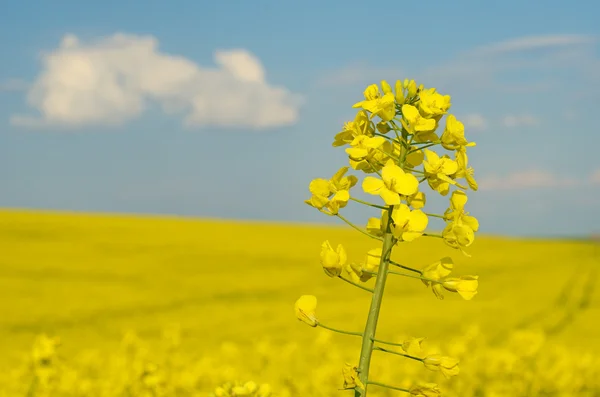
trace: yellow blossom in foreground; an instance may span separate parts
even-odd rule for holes
[[[356,367],[348,363],[346,363],[342,370],[344,380],[343,387],[345,389],[355,389],[356,387],[364,389],[364,384],[360,381]]]
[[[354,120],[345,123],[342,131],[335,135],[332,146],[336,147],[351,143],[357,136],[361,135],[370,136],[368,137],[374,136],[375,129],[373,128],[373,124],[370,120],[366,111],[360,110],[356,115]]]
[[[328,240],[322,243],[321,256],[321,263],[326,274],[332,277],[336,277],[340,275],[343,267],[346,264],[347,256],[346,252],[344,248],[340,243],[334,251]]]
[[[472,167],[468,167],[468,157],[464,146],[456,151],[456,161],[458,165],[458,170],[454,177],[459,178],[465,178],[470,188],[474,191],[478,191],[478,185],[473,175],[474,171]]]
[[[404,104],[406,105],[402,105],[402,115],[401,124],[412,134],[414,134],[415,140],[418,142],[432,141],[437,140],[437,135],[433,132],[437,126],[436,120],[422,117],[418,110],[415,106]]]
[[[366,110],[372,113],[371,118],[376,115],[380,117],[384,121],[389,121],[393,119],[395,115],[395,98],[391,90],[385,93],[382,97],[376,84],[373,84],[366,89],[364,93],[365,100],[357,103],[353,105],[353,108],[361,107]]]
[[[442,95],[437,92],[435,88],[430,88],[420,92],[419,95],[420,100],[419,103],[419,108],[420,112],[424,117],[438,119],[447,113],[451,105],[451,99],[450,95]]]
[[[396,205],[400,204],[400,195],[409,196],[415,194],[418,190],[418,181],[414,175],[406,173],[390,159],[382,169],[382,179],[371,177],[366,177],[363,181],[362,187],[365,192],[369,194],[378,195],[382,198],[387,205]]]
[[[406,204],[400,204],[393,207],[392,216],[394,226],[392,231],[395,237],[400,241],[412,241],[421,236],[428,225],[428,217],[420,210],[411,210]]]
[[[352,160],[360,160],[368,156],[371,152],[375,151],[385,143],[386,139],[380,136],[369,137],[365,135],[358,135],[350,144],[352,147],[345,150]]]
[[[423,363],[425,366],[427,368],[434,371],[439,371],[447,378],[458,375],[459,371],[459,366],[458,368],[459,361],[453,358],[444,356],[438,354],[434,354],[423,359]]]
[[[455,115],[449,115],[446,121],[446,127],[441,137],[441,143],[444,148],[448,150],[456,150],[461,148],[468,147],[476,146],[475,142],[468,142],[465,137],[464,132],[464,124],[456,119]]]
[[[409,389],[409,393],[414,396],[419,397],[436,397],[441,396],[441,392],[437,384],[433,383],[423,383],[418,385],[414,386]]]
[[[444,257],[439,261],[432,264],[426,267],[421,273],[423,277],[430,280],[421,280],[426,286],[431,287],[434,294],[438,299],[444,299],[442,292],[443,288],[441,284],[433,281],[438,281],[448,276],[452,272],[453,266],[453,260],[449,257]]]
[[[464,192],[457,190],[453,192],[450,201],[450,208],[445,212],[444,217],[449,222],[443,231],[442,236],[446,244],[452,247],[461,249],[470,246],[474,240],[474,233],[478,230],[479,226],[478,220],[474,217],[470,216],[464,211],[464,207],[468,199]]]
[[[310,295],[303,295],[296,301],[295,306],[295,312],[296,316],[299,320],[304,322],[312,327],[317,327],[317,319],[315,314],[317,303],[317,297]]]
[[[406,157],[406,165],[407,165],[413,168],[417,167],[423,163],[424,159],[424,154],[423,150],[419,149],[418,148],[414,146],[410,146],[410,148],[409,152]]]
[[[436,153],[425,148],[425,155],[427,159],[423,163],[425,174],[430,187],[444,196],[448,194],[450,184],[456,185],[456,182],[450,177],[458,171],[458,163],[445,155],[441,157]]]
[[[421,192],[417,192],[417,193],[411,196],[407,197],[407,204],[411,206],[414,209],[419,209],[424,207],[426,203],[426,198],[425,193]]]
[[[477,293],[478,283],[478,276],[462,276],[459,278],[450,278],[446,279],[442,282],[442,286],[449,291],[459,293],[465,300],[469,300],[473,298]]]
[[[345,207],[350,198],[349,189],[357,183],[357,178],[354,176],[344,176],[349,167],[343,167],[329,180],[318,178],[312,181],[309,185],[309,190],[312,195],[310,199],[305,201],[305,203],[329,215],[334,215],[338,213],[340,208]]]

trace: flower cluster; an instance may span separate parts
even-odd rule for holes
[[[405,391],[410,394],[428,396],[439,395],[439,388],[433,384],[418,384],[408,389],[400,389],[370,380],[368,375],[372,351],[378,350],[422,361],[426,368],[439,371],[448,377],[458,374],[458,361],[452,358],[438,355],[425,358],[410,354],[408,347],[401,351],[388,350],[379,345],[393,344],[375,339],[375,333],[386,277],[391,274],[419,279],[441,300],[443,290],[457,293],[467,301],[477,294],[478,276],[449,277],[454,264],[451,258],[446,258],[420,269],[392,260],[392,249],[404,242],[411,242],[422,237],[441,238],[448,246],[463,251],[472,244],[479,227],[478,221],[465,210],[468,190],[478,190],[472,168],[468,166],[467,149],[476,145],[465,138],[464,125],[450,113],[451,97],[440,93],[435,89],[416,85],[415,80],[398,80],[393,87],[385,81],[371,85],[364,92],[364,99],[353,106],[359,112],[334,137],[333,147],[346,146],[349,165],[340,168],[331,179],[314,179],[309,186],[311,196],[307,204],[330,216],[335,216],[369,237],[379,241],[379,245],[368,251],[361,262],[350,261],[343,245],[339,244],[335,247],[328,241],[323,242],[320,255],[322,268],[329,277],[341,279],[372,294],[368,318],[363,332],[350,332],[338,330],[319,322],[315,313],[318,299],[311,295],[304,295],[296,302],[295,311],[298,319],[313,327],[319,326],[338,332],[359,336],[364,340],[358,366],[347,364],[343,371],[344,389],[354,389],[356,396],[366,396],[369,384]],[[364,228],[353,223],[340,213],[351,201],[379,209],[381,216],[369,218]],[[430,190],[443,196],[449,196],[449,206],[443,214],[425,213],[426,195],[421,186],[428,186]],[[347,175],[349,168],[367,174],[360,184],[364,194],[379,197],[381,204],[368,202],[351,193],[351,189],[359,183],[355,175]],[[431,218],[438,218],[446,223],[439,235],[427,231]],[[432,149],[438,145],[446,152],[438,153]],[[370,279],[375,279],[374,288],[367,285]]]

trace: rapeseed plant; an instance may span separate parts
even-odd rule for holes
[[[467,147],[473,147],[476,143],[467,141],[464,134],[464,125],[449,113],[451,105],[451,96],[441,94],[434,88],[424,88],[413,80],[397,81],[394,89],[385,81],[381,81],[381,89],[375,84],[368,86],[364,92],[364,100],[352,105],[360,111],[334,138],[333,147],[349,145],[346,151],[351,169],[372,175],[364,177],[361,186],[366,194],[380,197],[384,205],[368,202],[351,195],[350,190],[359,182],[355,175],[346,176],[349,167],[341,167],[331,179],[316,178],[308,185],[311,196],[306,203],[329,216],[335,216],[365,235],[380,242],[379,246],[368,251],[362,263],[349,262],[345,248],[340,244],[334,249],[329,240],[322,243],[320,256],[323,269],[328,277],[337,278],[371,293],[371,303],[363,332],[353,332],[336,329],[322,323],[316,315],[317,297],[310,295],[300,296],[295,305],[296,318],[313,327],[320,327],[339,333],[359,336],[362,340],[360,357],[357,365],[346,363],[342,371],[344,389],[353,389],[356,397],[366,397],[369,385],[401,391],[417,396],[435,396],[440,394],[438,386],[431,383],[418,383],[409,388],[385,384],[371,379],[369,375],[372,353],[376,350],[422,362],[427,369],[440,372],[448,378],[459,374],[459,360],[438,354],[424,356],[420,348],[422,339],[413,338],[401,344],[376,339],[376,330],[388,274],[420,279],[438,298],[443,299],[443,290],[456,293],[468,301],[477,294],[478,276],[448,277],[453,269],[453,259],[445,257],[421,270],[391,260],[392,249],[404,242],[410,242],[422,237],[439,238],[449,246],[464,252],[472,244],[479,225],[477,219],[464,210],[467,200],[466,189],[477,190],[472,168],[468,166]],[[361,228],[339,213],[350,201],[380,209],[381,217],[368,219],[366,228]],[[432,190],[445,197],[451,192],[448,209],[442,214],[425,213],[426,195],[420,188],[425,181]],[[426,232],[430,216],[445,220],[446,225],[441,234]],[[455,155],[437,153],[431,149],[438,145]],[[447,114],[445,129],[438,135],[441,119]],[[373,289],[364,284],[375,277]],[[389,349],[380,345],[394,346],[400,349]]]

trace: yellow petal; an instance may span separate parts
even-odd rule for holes
[[[329,189],[329,183],[326,179],[319,178],[310,182],[309,186],[309,190],[312,194],[317,195],[324,196],[328,197],[331,193]]]
[[[375,177],[370,177],[370,176],[364,178],[362,185],[364,192],[369,194],[378,195],[381,190],[384,186],[384,184],[382,180]]]
[[[387,205],[397,205],[401,203],[401,200],[399,194],[390,190],[384,186],[379,190],[379,194],[386,204]]]
[[[317,327],[317,321],[315,313],[316,308],[317,304],[317,297],[310,295],[303,295],[296,301],[295,306],[295,311],[296,317],[300,320],[313,327]]]

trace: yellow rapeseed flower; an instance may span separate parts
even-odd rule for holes
[[[419,94],[420,99],[418,104],[420,112],[423,117],[436,119],[439,120],[449,109],[451,105],[451,99],[450,95],[442,95],[437,92],[435,88],[428,88],[430,89],[422,90]]]
[[[329,180],[318,178],[312,181],[309,185],[309,190],[312,195],[310,199],[305,201],[305,203],[329,215],[334,215],[338,213],[340,208],[345,207],[350,198],[349,189],[357,183],[357,179],[354,175],[345,177],[344,174],[348,171],[348,167],[343,167]]]
[[[467,195],[461,191],[457,190],[452,193],[450,201],[450,208],[445,212],[444,217],[449,222],[443,231],[442,236],[447,244],[454,248],[461,248],[470,246],[474,239],[474,233],[478,231],[479,225],[478,220],[474,217],[470,216],[464,211],[464,207],[468,199]]]
[[[376,150],[382,146],[386,140],[386,139],[380,136],[370,137],[363,135],[358,135],[350,144],[352,147],[345,150],[352,160],[360,160],[366,157],[372,152]]]
[[[449,115],[446,120],[446,127],[441,137],[441,143],[444,148],[448,150],[456,150],[462,147],[469,147],[476,146],[476,143],[472,142],[468,142],[465,137],[464,130],[464,124],[456,119],[455,115]]]
[[[457,359],[440,355],[439,354],[435,354],[422,359],[425,367],[433,371],[439,371],[447,378],[458,375],[459,371],[459,367],[458,366],[459,362]]]
[[[465,300],[469,300],[473,298],[477,293],[478,283],[478,276],[462,276],[458,278],[448,278],[443,281],[442,286],[449,291],[459,293]]]
[[[456,182],[450,177],[458,171],[458,163],[446,155],[441,157],[436,153],[425,148],[425,155],[427,159],[423,163],[425,173],[429,186],[434,190],[445,196],[449,193],[450,184],[456,185]]]
[[[347,256],[346,252],[344,248],[340,243],[334,251],[328,240],[322,243],[321,256],[321,263],[326,274],[332,277],[336,277],[340,275],[345,264],[347,260]]]
[[[310,295],[303,295],[296,301],[295,306],[295,313],[297,318],[312,327],[316,327],[318,322],[315,314],[317,303],[317,297]]]
[[[431,287],[434,294],[438,299],[443,299],[443,295],[442,293],[443,289],[441,284],[431,281],[431,280],[438,281],[448,276],[452,272],[453,266],[453,262],[452,258],[448,257],[444,257],[438,261],[428,266],[421,272],[422,276],[429,280],[422,280],[422,281],[426,286]]]
[[[456,161],[458,165],[458,170],[455,175],[456,178],[465,178],[470,188],[474,191],[478,191],[478,185],[473,175],[474,171],[472,167],[468,167],[468,158],[465,147],[462,147],[456,150]]]
[[[400,195],[407,196],[415,194],[418,190],[418,181],[414,175],[405,172],[390,159],[382,169],[382,179],[371,177],[366,177],[363,181],[362,187],[365,192],[369,194],[378,195],[382,198],[387,205],[396,205],[400,204]]]
[[[360,381],[356,367],[348,363],[343,366],[342,372],[344,380],[343,385],[343,389],[352,389],[359,388],[364,389],[364,384]]]
[[[392,218],[394,223],[394,227],[392,231],[395,237],[400,241],[412,241],[421,236],[428,225],[428,217],[420,210],[411,210],[406,204],[400,204],[393,207]]]
[[[420,397],[437,397],[441,396],[441,392],[437,384],[433,383],[422,383],[414,386],[409,389],[409,393],[413,396]]]
[[[402,116],[401,122],[404,127],[410,133],[414,135],[415,141],[420,142],[433,141],[438,139],[437,135],[433,132],[437,126],[436,120],[423,117],[415,106],[406,104],[402,106]]]
[[[375,131],[372,120],[371,122],[366,111],[360,110],[356,115],[353,121],[346,122],[342,131],[335,135],[332,146],[336,147],[351,143],[355,137],[360,135],[373,136]]]
[[[376,84],[368,86],[364,93],[365,100],[357,103],[353,105],[353,108],[361,107],[371,113],[371,118],[377,115],[384,121],[389,121],[393,119],[395,115],[395,99],[394,94],[390,90],[382,96],[381,95]]]

